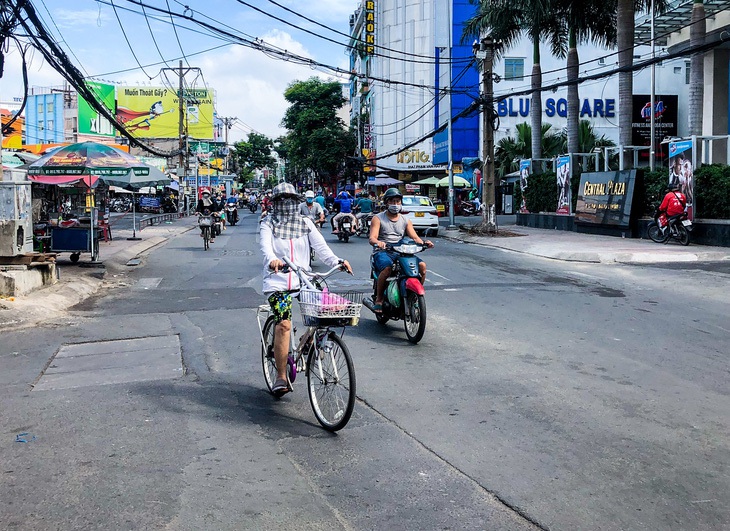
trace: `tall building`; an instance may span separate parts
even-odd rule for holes
[[[471,44],[460,45],[462,23],[475,9],[467,0],[364,0],[360,7],[350,18],[352,80],[350,90],[352,105],[352,122],[360,132],[360,146],[365,157],[371,160],[364,168],[372,175],[386,173],[407,182],[431,176],[445,177],[448,159],[448,130],[433,136],[433,131],[449,123],[449,112],[456,117],[478,97],[478,74],[472,55]],[[478,156],[479,134],[479,117],[475,114],[454,122],[452,132],[452,160],[458,164],[465,158]]]

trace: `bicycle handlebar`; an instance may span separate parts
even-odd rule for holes
[[[282,272],[286,272],[293,271],[299,278],[300,282],[307,286],[310,289],[317,289],[309,280],[310,279],[316,278],[324,280],[339,271],[343,270],[343,266],[344,260],[340,260],[337,266],[335,266],[326,272],[324,273],[313,272],[307,271],[302,268],[295,265],[286,257],[282,257],[281,260],[287,265],[279,270]]]

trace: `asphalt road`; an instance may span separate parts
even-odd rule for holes
[[[612,529],[727,529],[730,525],[730,400],[728,396],[728,268],[661,268],[556,262],[438,239],[436,248],[420,255],[428,264],[428,328],[420,345],[407,344],[401,322],[379,325],[365,308],[360,325],[344,334],[355,361],[359,399],[349,425],[335,436],[321,430],[311,412],[303,383],[281,401],[265,393],[254,309],[264,301],[259,293],[262,264],[255,236],[256,216],[244,214],[242,224],[228,229],[206,253],[195,229],[150,253],[141,266],[107,279],[109,291],[76,307],[69,319],[2,336],[0,432],[0,520],[13,529],[99,528],[242,529]],[[158,346],[103,377],[82,353],[106,348],[112,340],[143,338],[151,345],[179,345],[183,364],[173,370]],[[369,290],[367,241],[356,238],[345,245],[326,235],[336,253],[352,262],[356,276],[336,276],[335,287]],[[61,388],[72,377],[78,388]],[[120,382],[98,385],[100,377]]]

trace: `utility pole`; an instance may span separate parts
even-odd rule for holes
[[[227,175],[229,174],[228,165],[229,150],[228,143],[228,131],[230,130],[237,119],[236,117],[224,117],[220,119],[224,122],[224,140],[226,152],[224,159],[224,174]]]
[[[495,203],[494,142],[493,120],[495,113],[493,103],[493,63],[496,43],[491,36],[486,36],[473,46],[477,55],[482,61],[482,116],[483,138],[482,195],[483,208],[482,213],[482,224],[490,234],[497,231]]]
[[[178,68],[162,68],[161,72],[172,71],[178,76],[178,111],[179,119],[178,132],[179,136],[178,151],[178,165],[177,169],[178,183],[180,188],[178,199],[180,204],[182,200],[188,169],[188,137],[187,114],[186,107],[188,99],[184,91],[184,83],[185,75],[192,71],[196,71],[200,72],[200,68],[194,67],[183,68],[183,61],[180,59]],[[181,210],[179,205],[179,212]]]

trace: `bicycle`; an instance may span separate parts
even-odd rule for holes
[[[198,222],[200,228],[201,228],[204,245],[204,250],[208,251],[211,234],[212,216],[210,215],[200,215]]]
[[[350,291],[340,294],[329,291],[326,285],[326,279],[341,269],[339,265],[324,273],[308,272],[296,266],[284,257],[281,261],[299,277],[302,286],[297,295],[302,321],[306,329],[295,345],[296,327],[290,333],[290,344],[287,362],[287,380],[291,391],[297,374],[305,373],[311,407],[316,418],[325,429],[333,432],[342,429],[348,422],[353,412],[356,394],[356,381],[353,363],[349,351],[342,337],[345,327],[358,324],[364,294]],[[272,390],[277,378],[277,372],[273,348],[276,319],[270,313],[270,305],[260,305],[257,311],[257,318],[262,344],[262,367],[268,390],[274,394]],[[339,336],[332,328],[343,328]],[[269,315],[262,324],[262,314]]]

